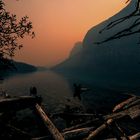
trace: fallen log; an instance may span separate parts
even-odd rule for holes
[[[107,121],[105,122],[107,123],[103,124],[90,134],[85,140],[92,140],[94,138],[101,132],[105,129],[106,129],[108,125],[110,125],[113,121],[126,116],[130,116],[133,120],[134,119],[140,116],[140,105],[135,105],[137,106],[134,106],[126,110],[116,113],[114,113],[110,115],[103,116],[103,119]],[[128,136],[124,137],[127,138],[127,137]]]
[[[105,120],[111,119],[116,120],[122,118],[126,116],[130,116],[133,120],[134,119],[140,116],[140,105],[135,105],[137,106],[134,106],[130,108],[123,111],[117,112],[119,113],[114,113],[107,115],[106,115],[102,117],[104,121]],[[93,123],[99,122],[101,120],[98,118],[94,118],[96,119],[93,119],[84,123],[76,125],[77,126],[73,126],[69,128],[67,128],[63,131],[68,131],[74,129],[80,128],[81,127],[86,126]]]
[[[107,125],[109,125],[115,120],[122,118],[126,116],[130,116],[131,118],[135,119],[135,118],[140,116],[140,105],[135,105],[137,106],[134,106],[130,108],[123,111],[117,113],[113,113],[109,115],[103,116],[104,117],[102,118],[108,122],[102,125],[94,131],[93,131],[92,135],[90,135],[89,139],[86,140],[90,140],[90,138],[95,137],[97,135],[105,129],[107,128]],[[63,133],[62,134],[65,138],[65,133],[67,133],[67,135],[69,130],[69,134],[71,135],[70,133],[73,131],[77,132],[74,130],[72,130],[78,128],[82,126],[85,126],[90,124],[95,123],[100,121],[101,120],[97,118],[95,119],[94,119],[85,123],[74,126],[70,128],[65,129]]]
[[[94,139],[97,135],[107,128],[108,126],[112,124],[113,120],[111,119],[110,119],[105,122],[107,123],[105,123],[100,126],[95,130],[89,134],[90,135],[86,138],[84,139],[86,140],[90,140]]]
[[[135,105],[140,104],[140,99],[138,99],[134,101],[125,106],[124,109],[127,109]]]
[[[120,103],[114,107],[113,112],[119,111],[120,110],[125,106],[137,100],[138,99],[140,98],[136,96],[135,96],[133,97],[132,97]]]
[[[129,139],[130,140],[139,140],[140,138],[140,132],[137,133],[133,135],[128,137]],[[117,140],[117,138],[107,138],[109,139],[104,139],[107,140]],[[126,138],[125,137],[121,137],[122,140],[126,140]]]
[[[92,127],[89,127],[85,128],[81,128],[74,130],[64,132],[63,135],[65,139],[65,140],[76,139],[81,139],[87,137],[91,131],[92,131],[96,128]]]
[[[93,114],[89,114],[85,113],[86,114],[78,113],[55,113],[57,114],[53,114],[52,117],[58,116],[64,118],[73,118],[86,117],[93,117],[97,116]]]
[[[50,136],[42,136],[44,137],[39,137],[33,138],[30,140],[52,140],[54,139]]]
[[[140,117],[140,104],[138,105],[136,105],[128,109],[126,112],[126,114],[128,110],[128,115],[133,119],[135,119],[139,117]]]
[[[136,140],[140,139],[140,132],[138,133],[133,135],[128,138],[131,140]]]
[[[114,121],[110,127],[108,127],[108,133],[109,131],[111,135],[112,133],[113,137],[114,135],[116,139],[117,137],[117,140],[121,140],[121,137],[124,136],[120,131],[120,129],[119,131],[115,124],[115,123]]]
[[[140,105],[135,105],[137,106],[134,106],[130,108],[123,111],[117,112],[119,113],[114,113],[107,115],[103,116],[102,119],[106,121],[106,120],[111,119],[116,120],[122,118],[126,116],[130,116],[133,120],[134,119],[140,116]],[[78,124],[69,128],[64,129],[63,132],[68,131],[82,127],[84,127],[94,123],[100,122],[100,119],[99,118],[95,118],[95,119],[90,120],[84,123]]]
[[[114,113],[104,116],[103,117],[104,120],[113,119],[117,119],[121,118],[125,116],[129,116],[133,119],[138,118],[136,117],[140,117],[140,104],[133,106],[125,110],[121,111],[117,113]]]
[[[101,121],[97,118],[95,119],[94,119],[84,122],[86,123],[81,123],[71,127],[64,129],[63,132],[69,131],[80,128],[85,127],[86,127],[93,124],[93,123],[97,123]]]
[[[137,132],[139,132],[140,128],[139,122],[140,124],[139,120],[140,121],[139,119],[135,120],[131,119],[128,115],[128,117],[124,117],[123,119],[119,119],[117,122],[122,129],[126,132],[129,132],[130,133],[129,136],[131,133],[130,132],[134,133],[133,134]]]
[[[123,137],[127,140],[129,140],[128,136],[126,134],[119,124],[116,122],[115,121],[115,126],[117,129],[117,131],[118,129],[121,135],[121,137]],[[120,138],[120,137],[119,136],[119,138]]]
[[[122,118],[126,116],[130,116],[133,120],[134,119],[140,116],[140,105],[136,105],[131,107],[130,108],[123,111],[117,112],[119,113],[114,113],[107,115],[103,116],[102,119],[106,121],[106,120],[111,119],[116,120]],[[93,119],[89,121],[88,121],[85,123],[80,124],[72,127],[71,128],[67,128],[64,130],[67,130],[65,131],[74,129],[88,125],[92,123],[98,122],[101,120],[98,118],[94,118],[96,119]]]
[[[42,99],[41,97],[25,96],[21,96],[19,97],[9,98],[5,98],[0,100],[0,112],[5,112],[14,110],[14,111],[23,109],[35,106],[36,103],[39,103],[40,104]]]
[[[87,135],[96,128],[92,127],[85,127],[87,128],[82,128],[69,131],[67,131],[63,133],[62,134],[65,140],[77,139],[81,139],[87,137],[85,136],[89,136]],[[32,138],[32,140],[44,140],[48,138],[49,139],[51,139],[51,137],[45,136],[46,137]]]
[[[51,133],[53,138],[56,140],[64,140],[64,137],[63,136],[58,130],[49,118],[46,114],[38,104],[37,103],[35,107],[38,114],[39,114],[45,125],[48,129],[50,133]]]

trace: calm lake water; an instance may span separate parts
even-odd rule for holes
[[[24,74],[20,74],[14,75],[4,79],[3,83],[1,84],[0,85],[0,89],[5,90],[8,94],[12,96],[16,96],[29,95],[29,91],[31,86],[33,86],[37,87],[38,95],[41,95],[43,98],[43,102],[46,106],[46,109],[50,112],[54,113],[59,112],[65,109],[65,106],[68,105],[85,109],[92,110],[96,109],[97,110],[105,110],[108,108],[112,108],[116,103],[121,102],[121,100],[126,97],[123,95],[123,96],[119,94],[112,91],[107,90],[103,90],[86,84],[86,82],[79,80],[72,78],[72,76],[65,76],[65,77],[59,74],[52,71],[47,70],[45,71],[39,71],[32,73]],[[78,83],[78,82],[82,84],[84,86],[90,88],[90,90],[89,91],[82,94],[82,99],[81,101],[76,98],[73,98],[73,90],[71,85],[75,82]]]
[[[6,90],[6,91],[9,95],[14,96],[29,95],[29,90],[31,86],[33,86],[37,87],[38,93],[40,95],[43,97],[43,101],[47,106],[49,110],[54,111],[64,108],[65,104],[67,104],[69,98],[71,101],[73,93],[73,92],[68,82],[65,78],[58,74],[51,71],[37,71],[37,72],[25,74],[20,74],[12,76],[11,76],[8,78],[4,79],[4,81],[0,86],[1,89]]]

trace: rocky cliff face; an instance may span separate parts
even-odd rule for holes
[[[122,30],[124,28],[128,27],[132,24],[135,19],[135,17],[130,19],[123,23],[117,25],[113,28],[109,30],[105,30],[102,34],[98,33],[112,21],[119,18],[129,14],[131,12],[135,9],[135,1],[137,0],[132,0],[132,2],[124,9],[116,15],[96,26],[90,29],[85,36],[84,40],[83,41],[83,47],[81,51],[74,56],[68,59],[67,60],[56,67],[57,70],[62,71],[67,73],[71,73],[76,76],[83,79],[91,82],[97,85],[108,87],[128,87],[133,86],[131,87],[136,87],[139,85],[140,81],[140,44],[138,44],[139,36],[139,34],[137,34],[114,40],[98,45],[94,43],[96,42],[100,42],[107,38],[111,36],[115,33]]]

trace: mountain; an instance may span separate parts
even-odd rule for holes
[[[22,73],[33,72],[37,70],[38,69],[34,66],[26,63],[20,62],[15,62],[14,60],[14,64],[16,68],[17,69],[13,72],[20,73]]]
[[[82,49],[74,55],[70,57],[66,60],[60,64],[53,68],[57,71],[60,72],[86,82],[92,83],[93,85],[108,88],[135,88],[139,87],[140,79],[140,45],[138,44],[139,38],[139,34],[137,34],[110,41],[102,44],[98,45],[94,42],[100,42],[120,31],[124,28],[128,27],[134,22],[135,18],[135,17],[125,21],[125,22],[119,24],[109,30],[106,30],[100,34],[99,32],[104,28],[111,22],[117,19],[125,16],[132,12],[135,8],[135,4],[136,0],[132,0],[129,5],[117,14],[105,21],[96,26],[92,27],[86,34],[82,43]]]
[[[11,74],[26,73],[33,72],[37,70],[37,68],[35,66],[21,62],[12,61],[14,62],[10,63],[9,62],[9,67],[10,65],[9,69],[3,70],[5,69],[1,69],[0,72],[0,78],[3,77],[3,78],[7,76],[10,76]]]
[[[78,54],[79,52],[80,54],[80,50],[81,51],[83,47],[82,42],[76,42],[74,45],[74,46],[71,51],[70,54],[69,58],[70,57],[72,57]]]

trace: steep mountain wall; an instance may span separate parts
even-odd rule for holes
[[[111,36],[117,32],[122,30],[124,28],[128,27],[134,22],[135,18],[135,17],[128,20],[122,23],[117,25],[109,30],[105,30],[102,34],[98,33],[111,22],[119,18],[129,14],[131,12],[135,9],[135,4],[136,0],[132,0],[132,2],[125,8],[120,12],[114,16],[96,26],[91,28],[87,33],[83,41],[83,47],[81,51],[74,56],[69,58],[65,61],[63,62],[59,65],[54,68],[60,72],[64,72],[72,75],[76,78],[82,79],[86,81],[89,81],[94,84],[98,86],[111,87],[116,87],[125,88],[130,87],[135,88],[139,86],[140,80],[140,44],[138,44],[139,38],[139,34],[137,34],[118,39],[107,42],[99,45],[95,44],[95,42],[99,42]]]

